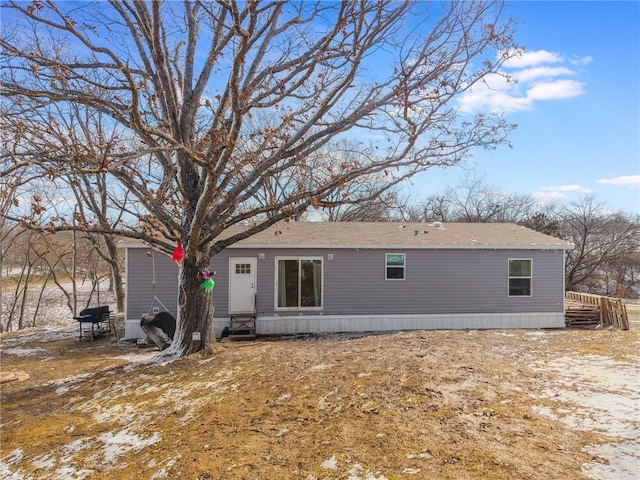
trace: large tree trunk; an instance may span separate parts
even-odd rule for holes
[[[207,354],[212,354],[215,347],[215,336],[213,328],[214,309],[212,296],[212,292],[205,291],[199,286],[202,282],[201,272],[209,268],[209,260],[197,263],[185,256],[179,272],[178,309],[177,327],[172,346],[168,352],[178,356],[184,356],[202,350]],[[196,339],[199,333],[200,341]]]

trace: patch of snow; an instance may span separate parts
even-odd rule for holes
[[[64,456],[67,457],[81,452],[85,450],[90,447],[93,442],[93,440],[87,437],[75,440],[63,446],[65,454]]]
[[[200,366],[207,364],[214,360],[216,360],[216,357],[214,356],[207,358],[199,361],[198,364]]]
[[[222,393],[228,390],[228,387],[222,384],[223,380],[211,382],[201,382],[193,383],[188,386],[183,386],[176,388],[167,386],[164,393],[156,400],[156,405],[177,404],[183,403],[183,401],[194,400],[199,397],[192,392],[199,390],[206,390],[208,395]]]
[[[337,461],[335,455],[321,463],[321,468],[331,470],[337,470],[338,466]]]
[[[318,402],[318,407],[322,410],[324,410],[330,407],[331,407],[331,403],[326,399],[331,396],[337,393],[338,392],[337,388],[326,394],[319,397]]]
[[[1,459],[0,464],[0,477],[4,480],[20,480],[23,478],[20,474],[21,469],[14,472],[9,469],[9,466],[21,461],[25,457],[21,449],[15,449],[6,456]]]
[[[386,476],[382,474],[379,475],[379,476],[374,473],[368,472],[367,472],[363,480],[388,480]],[[354,480],[358,480],[360,479],[356,479]]]
[[[429,459],[433,457],[432,453],[428,450],[415,454],[411,453],[407,453],[406,457],[409,459],[415,459],[413,458],[424,459]]]
[[[140,414],[138,412],[135,408],[128,404],[122,405],[120,403],[108,408],[103,408],[93,414],[94,420],[98,423],[103,423],[116,420],[120,423],[129,423]]]
[[[60,396],[72,389],[77,388],[79,383],[92,377],[96,374],[92,373],[85,373],[62,378],[51,381],[46,383],[45,385],[51,385],[53,386],[58,385],[58,388],[56,388],[56,393]]]
[[[145,439],[136,434],[125,430],[115,433],[107,431],[96,439],[104,444],[104,462],[112,465],[119,456],[130,451],[137,451],[152,445],[160,441],[160,436],[157,431],[150,437]]]
[[[2,335],[2,343],[8,344],[34,342],[45,343],[77,337],[79,334],[79,328],[77,322],[72,323],[74,324],[54,325],[39,327],[34,327],[21,330],[14,332],[8,332]]]
[[[169,476],[167,469],[171,468],[181,456],[180,453],[174,457],[166,462],[165,466],[160,469],[160,470],[150,477],[151,480],[162,478],[168,478]],[[153,468],[150,464],[149,467]]]
[[[64,466],[56,470],[51,478],[53,480],[83,480],[90,477],[91,475],[95,474],[95,471],[86,469],[77,470],[77,469],[71,466]]]
[[[359,463],[355,463],[348,472],[349,474],[348,480],[360,480],[359,473],[363,470],[363,466]]]
[[[402,471],[403,474],[411,475],[415,475],[419,473],[422,470],[418,468],[404,468]]]
[[[227,383],[232,380],[234,374],[232,370],[220,371],[220,379],[215,381],[207,382],[194,382],[187,386],[173,387],[169,384],[161,385],[164,393],[155,400],[155,405],[173,407],[173,413],[183,415],[178,419],[181,423],[185,424],[196,416],[198,408],[208,402],[212,396],[221,394],[233,389],[233,385],[229,386]],[[206,394],[195,393],[203,390]]]
[[[333,364],[326,364],[322,363],[309,368],[309,371],[320,371],[329,369],[333,367],[335,365]]]
[[[387,480],[387,477],[381,474],[379,476],[375,473],[368,471],[362,477],[359,473],[363,470],[363,466],[359,463],[355,463],[349,471],[349,475],[346,480]],[[406,471],[402,473],[407,473]]]
[[[527,331],[525,332],[525,336],[534,337],[540,337],[547,336],[549,332],[542,330],[530,330],[532,331]]]
[[[32,348],[17,347],[13,348],[3,348],[2,352],[5,354],[12,355],[20,357],[34,356],[42,352],[46,352],[46,350],[41,348]]]
[[[283,393],[285,394],[281,394],[276,400],[276,403],[281,403],[290,398],[291,398],[291,394],[289,393]]]
[[[640,461],[626,461],[625,459],[629,459],[638,458],[638,450],[640,443],[613,443],[588,447],[586,451],[592,454],[609,460],[609,464],[591,462],[583,467],[583,473],[590,478],[597,479],[636,480],[640,477]],[[624,460],[619,462],[618,459]]]
[[[91,476],[95,471],[87,469],[78,469],[71,465],[73,454],[83,451],[90,446],[90,440],[85,438],[80,440],[75,441],[68,445],[64,446],[62,455],[56,454],[52,452],[47,453],[36,458],[31,462],[36,468],[47,472],[47,478],[53,480],[82,480]],[[62,463],[62,465],[56,467],[57,463]]]
[[[553,411],[547,407],[535,409],[541,414],[560,420],[571,428],[581,430],[598,431],[623,441],[616,443],[592,446],[584,449],[593,455],[606,459],[607,465],[595,461],[583,466],[583,473],[592,479],[605,480],[635,480],[640,478],[640,381],[640,368],[638,364],[617,361],[609,357],[596,355],[584,355],[577,358],[571,357],[558,358],[550,362],[538,362],[531,365],[537,369],[553,373],[553,383],[543,392],[541,396],[575,404],[577,409],[570,412]]]
[[[161,387],[157,385],[145,385],[147,386],[143,386],[136,388],[135,392],[134,392],[136,396],[147,395],[147,394],[155,392],[161,390]]]
[[[155,364],[164,365],[171,361],[167,361],[166,357],[164,358],[165,362],[159,362],[157,358],[158,356],[158,351],[154,350],[143,350],[128,354],[115,357],[115,358],[127,361],[129,364],[122,369],[126,372],[131,371],[140,366]]]
[[[48,471],[52,471],[55,467],[56,461],[55,457],[50,453],[37,458],[32,463],[35,467],[39,469],[43,469]]]

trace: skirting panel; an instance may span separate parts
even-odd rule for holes
[[[306,316],[258,316],[256,322],[257,334],[263,335],[314,333],[356,332],[442,329],[527,329],[550,328],[565,328],[564,312],[544,313],[486,314],[404,315],[390,316],[386,315],[372,316],[367,315],[359,316],[326,316],[322,315]],[[219,336],[224,326],[228,325],[228,319],[215,319],[215,332]]]
[[[306,333],[365,332],[380,331],[447,329],[520,329],[565,328],[564,312],[555,313],[470,314],[406,315],[389,316],[385,315],[371,316],[367,315],[357,316],[326,316],[322,315],[304,316],[258,316],[256,322],[257,335],[276,335]],[[139,320],[126,320],[125,325],[125,338],[141,338],[145,336],[139,325]],[[214,318],[214,330],[219,339],[224,327],[229,325],[229,318]]]
[[[125,320],[125,329],[124,338],[129,339],[145,338],[146,334],[143,331],[140,326],[140,319],[135,320]]]

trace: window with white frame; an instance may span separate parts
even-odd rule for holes
[[[508,296],[532,296],[532,259],[508,259]]]
[[[322,270],[322,258],[276,258],[277,308],[281,309],[318,308],[322,308],[323,275]]]
[[[404,253],[386,253],[385,256],[385,261],[386,265],[385,272],[385,276],[386,280],[405,280],[405,273],[406,257]]]

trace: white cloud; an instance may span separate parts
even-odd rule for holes
[[[568,197],[564,194],[559,192],[537,192],[532,195],[538,203],[542,203],[542,204],[565,200]]]
[[[508,81],[503,75],[491,74],[484,78],[482,82],[475,85],[460,98],[459,105],[461,111],[471,113],[482,111],[488,111],[513,112],[533,109],[535,102],[547,100],[573,98],[584,94],[586,84],[574,78],[570,79],[565,77],[575,77],[580,73],[575,69],[580,65],[586,65],[593,59],[587,56],[577,60],[571,60],[560,54],[544,50],[525,52],[515,58],[509,59],[504,63],[504,72],[518,81]]]
[[[587,65],[593,61],[593,58],[590,56],[585,56],[585,57],[574,59],[569,60],[572,65],[579,66],[583,66]]]
[[[516,111],[527,110],[531,108],[532,100],[526,96],[518,95],[515,92],[516,88],[512,86],[502,77],[495,75],[496,78],[488,79],[488,83],[475,85],[470,91],[461,97],[459,104],[461,110],[467,112],[474,112],[479,110],[502,111],[511,112]]]
[[[631,175],[629,176],[621,176],[613,178],[603,179],[597,180],[597,183],[610,185],[627,187],[631,189],[640,188],[640,175]]]
[[[585,187],[583,187],[577,184],[565,184],[567,185],[553,186],[549,186],[541,187],[540,190],[547,192],[570,192],[587,193],[591,193],[592,191]]]
[[[529,99],[536,100],[559,99],[578,96],[584,93],[584,83],[579,82],[572,80],[558,80],[553,82],[545,82],[539,83],[527,90],[526,95]]]
[[[542,64],[563,62],[563,57],[556,53],[543,50],[539,50],[537,51],[526,51],[509,59],[504,63],[505,67],[514,68],[523,68]]]
[[[571,194],[583,194],[592,193],[592,190],[577,184],[564,184],[566,185],[548,186],[540,187],[538,192],[537,192],[532,195],[537,202],[543,204],[567,200]]]
[[[549,67],[546,66],[542,67],[537,67],[524,69],[514,75],[520,83],[540,78],[550,78],[565,75],[572,75],[576,72],[565,67]]]

